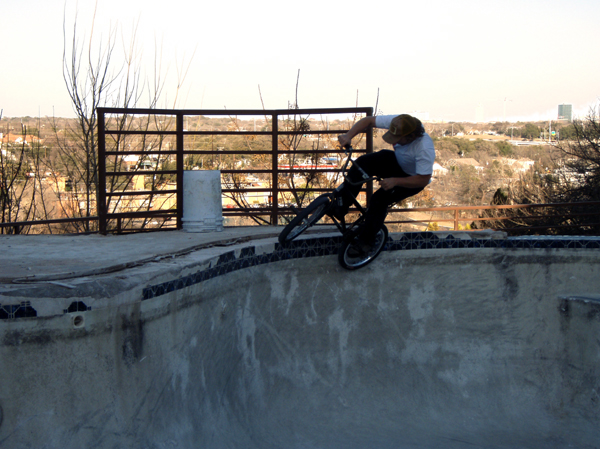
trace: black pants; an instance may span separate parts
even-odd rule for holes
[[[424,189],[424,187],[415,188],[395,187],[387,191],[380,187],[371,197],[365,217],[365,224],[361,238],[366,242],[371,243],[384,223],[390,205],[415,195]],[[348,179],[353,182],[359,182],[363,179],[362,174],[355,164],[357,164],[370,176],[377,176],[381,178],[402,177],[410,176],[402,170],[397,161],[394,151],[388,150],[382,150],[378,152],[364,155],[358,158],[348,172]],[[356,197],[362,185],[352,185],[345,181],[342,192],[345,206],[350,204],[350,195]]]

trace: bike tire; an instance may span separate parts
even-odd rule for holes
[[[348,253],[349,248],[351,247],[358,235],[355,235],[353,238],[345,239],[339,249],[338,254],[338,263],[344,268],[348,270],[355,270],[364,267],[375,259],[386,246],[388,239],[388,232],[387,228],[384,224],[377,234],[373,248],[368,253],[363,256],[355,257],[351,257]]]
[[[311,202],[306,208],[299,212],[295,218],[291,222],[287,224],[279,235],[279,243],[283,245],[284,244],[290,242],[316,223],[325,215],[331,203],[331,199],[329,194],[323,194]]]

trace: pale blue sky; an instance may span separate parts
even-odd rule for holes
[[[374,106],[379,88],[379,109],[386,114],[426,111],[432,119],[474,120],[477,106],[482,104],[485,120],[520,119],[555,119],[558,104],[568,103],[581,115],[600,99],[599,0],[446,1],[436,0],[381,2],[363,2],[307,0],[301,2],[221,0],[100,0],[95,35],[106,37],[113,25],[126,37],[138,22],[137,42],[149,76],[153,71],[155,41],[162,43],[161,59],[164,71],[168,70],[163,107],[173,107],[177,68],[189,63],[189,70],[176,106],[181,108],[260,109],[259,84],[265,108],[285,108],[294,99],[298,69],[300,73],[298,104],[302,108],[355,106],[358,92],[358,106]],[[94,0],[4,0],[0,20],[0,39],[3,54],[0,72],[0,108],[5,116],[73,116],[72,110],[62,76],[63,16],[66,7],[67,32],[71,32],[76,7],[81,38],[90,31]]]

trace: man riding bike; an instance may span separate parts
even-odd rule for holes
[[[389,129],[383,136],[384,141],[392,145],[394,150],[383,150],[359,157],[356,162],[368,176],[376,176],[382,178],[380,182],[381,187],[371,197],[365,219],[364,227],[357,244],[352,250],[358,255],[369,251],[373,244],[375,237],[385,220],[390,205],[415,195],[424,189],[431,179],[435,157],[435,151],[432,139],[425,131],[420,120],[407,114],[402,115],[370,116],[362,118],[345,134],[339,135],[338,140],[342,146],[350,145],[353,137],[371,127]],[[348,211],[352,198],[358,194],[360,186],[344,182],[342,190],[342,205],[337,204],[333,214],[337,219],[342,219]],[[359,168],[353,165],[348,174],[350,182],[358,182],[363,178]]]

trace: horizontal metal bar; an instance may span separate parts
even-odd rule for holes
[[[253,155],[251,156],[258,155],[271,155],[273,152],[270,150],[259,151],[243,150],[234,151],[224,150],[184,150],[183,155],[200,155],[198,154],[206,155]]]
[[[107,129],[103,132],[108,135],[176,135],[178,131],[156,130],[113,130]]]
[[[549,203],[545,204],[541,203],[514,205],[497,205],[465,206],[443,206],[426,208],[402,209],[390,209],[396,212],[429,211],[439,211],[472,210],[508,209],[521,209],[526,208],[549,207],[568,207],[585,206],[596,205],[600,206],[600,201],[592,201],[590,202],[566,203]]]
[[[210,130],[206,131],[183,131],[183,136],[190,136],[203,135],[207,136],[214,135],[230,135],[253,136],[253,135],[260,136],[271,136],[274,131],[241,131]],[[282,130],[277,131],[278,135],[322,135],[339,134],[347,132],[348,130],[341,129],[337,130],[326,130],[311,129],[307,130],[288,131]]]
[[[162,217],[167,218],[171,218],[176,216],[178,210],[170,209],[171,210],[153,211],[145,211],[127,212],[111,213],[107,213],[107,219],[139,218],[160,218]]]
[[[130,191],[108,192],[106,194],[107,197],[120,196],[141,196],[146,195],[150,196],[153,195],[172,194],[177,193],[177,190],[156,190],[154,191]]]
[[[270,155],[274,152],[270,150],[257,151],[251,150],[188,150],[183,151],[183,155],[195,155],[199,154],[210,155]],[[147,155],[151,154],[158,155],[176,155],[177,151],[157,151],[130,150],[126,151],[106,151],[105,156]],[[343,150],[333,149],[322,149],[318,150],[277,150],[277,154],[283,155],[302,154],[344,154]],[[366,153],[366,150],[357,149],[352,152],[359,154]]]
[[[222,174],[259,174],[272,173],[273,169],[260,169],[244,170],[240,170],[228,169],[226,170],[220,170]]]
[[[125,115],[162,115],[175,116],[180,114],[184,116],[195,116],[199,115],[208,116],[223,116],[250,115],[263,116],[282,115],[293,116],[309,114],[331,114],[354,113],[369,113],[373,111],[371,107],[320,108],[298,109],[280,109],[266,110],[244,109],[225,110],[221,109],[181,109],[175,110],[171,109],[131,108],[100,107],[96,109],[99,113]]]
[[[151,154],[160,155],[176,155],[178,151],[163,151],[159,150],[153,151],[147,151],[139,150],[141,151],[131,150],[126,151],[106,151],[105,154],[107,156],[115,156],[138,155],[147,155]]]
[[[270,155],[274,152],[270,150],[259,151],[247,150],[184,150],[184,155],[202,154],[207,155]],[[343,153],[343,151],[328,149],[323,149],[319,150],[277,150],[277,154],[282,155],[296,155],[312,154],[310,155],[319,154],[338,154]],[[356,150],[353,152],[359,154],[366,153],[366,150]],[[161,154],[169,154],[165,152]],[[125,155],[129,153],[121,153]]]
[[[313,173],[337,173],[342,172],[342,169],[333,169],[329,170],[323,169],[279,169],[277,173],[283,174],[287,174],[304,173],[308,172]],[[236,174],[267,173],[271,173],[273,170],[257,170],[253,171],[231,170],[221,170],[221,174]]]
[[[96,216],[92,216],[88,217],[81,217],[58,219],[27,221],[12,222],[0,223],[0,228],[8,228],[18,226],[18,227],[27,226],[41,225],[56,224],[73,223],[84,222],[97,221],[99,218]]]
[[[160,174],[169,175],[177,175],[177,170],[153,171],[139,170],[137,171],[114,172],[106,172],[106,176],[121,176],[144,175],[162,175]]]
[[[270,192],[273,190],[268,188],[260,189],[252,189],[230,188],[232,189],[226,188],[222,188],[222,193],[242,193],[249,192],[247,193],[256,192]],[[279,188],[278,191],[281,192],[300,192],[304,193],[315,192],[315,193],[320,192],[331,192],[331,188],[321,188],[305,189]]]

